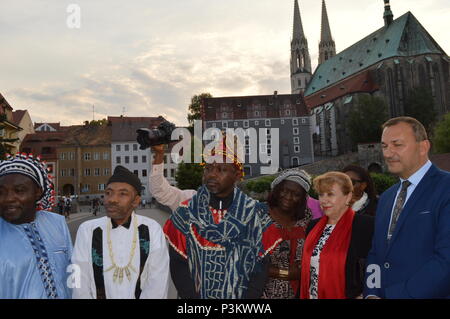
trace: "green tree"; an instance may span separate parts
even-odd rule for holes
[[[380,98],[369,95],[361,95],[358,99],[354,108],[349,112],[347,125],[352,141],[355,145],[359,143],[365,143],[378,141],[380,140],[382,131],[381,126],[388,118],[386,103]]]
[[[188,115],[187,117],[189,124],[190,127],[193,127],[194,123],[194,120],[198,120],[201,119],[201,105],[202,99],[206,98],[210,98],[213,96],[209,93],[202,93],[198,95],[194,95],[191,99],[191,103],[188,107]]]
[[[199,163],[195,163],[194,154],[195,149],[194,146],[195,141],[195,137],[191,137],[191,146],[190,163],[181,162],[178,166],[175,178],[178,188],[183,189],[196,189],[202,184],[203,168]],[[187,150],[183,149],[181,155],[185,156],[184,155]],[[197,140],[198,144],[202,142]]]
[[[105,117],[104,119],[98,120],[84,121],[84,125],[89,126],[87,125],[92,126],[100,126],[108,124],[108,121]]]
[[[423,124],[429,134],[431,131],[432,127],[435,122],[437,117],[437,113],[434,108],[434,100],[431,92],[429,89],[422,87],[418,87],[413,90],[410,95],[405,101],[404,112],[405,116],[409,116],[415,118]]]
[[[449,153],[450,151],[450,113],[447,113],[441,121],[437,123],[437,124],[434,129],[433,142],[435,150],[438,153]]]
[[[181,189],[196,189],[202,185],[203,168],[200,164],[196,163],[187,163],[181,162],[178,166],[175,178],[177,182],[177,187]]]
[[[377,173],[372,173],[369,175],[371,175],[377,194],[381,195],[381,194],[393,185],[398,182],[398,178],[394,176],[389,174]]]

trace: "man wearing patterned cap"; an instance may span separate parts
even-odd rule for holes
[[[207,163],[204,165],[203,184],[197,191],[189,190],[181,190],[175,187],[171,187],[161,174],[163,151],[162,145],[151,148],[156,153],[150,180],[150,185],[153,196],[161,203],[169,206],[174,212],[163,228],[170,245],[170,265],[172,277],[180,298],[225,299],[260,298],[268,275],[268,255],[281,240],[275,233],[266,231],[271,227],[271,220],[267,212],[267,206],[252,199],[238,189],[235,184],[243,178],[242,165],[235,154],[227,145],[226,141],[222,139],[222,144],[211,158],[206,158]]]
[[[107,217],[91,220],[82,224],[78,231],[72,261],[81,268],[81,277],[80,288],[73,288],[73,298],[80,299],[140,299],[149,298],[156,299],[167,298],[169,274],[169,258],[167,246],[161,227],[156,221],[144,216],[137,215],[134,211],[139,205],[142,186],[138,177],[122,166],[117,166],[107,184],[104,201]]]
[[[53,193],[53,186],[47,172],[47,167],[36,158],[31,155],[23,155],[9,156],[0,164],[0,299],[28,298],[45,299],[70,298],[70,290],[67,284],[67,268],[69,264],[72,251],[72,245],[69,232],[64,217],[48,212],[54,202]]]

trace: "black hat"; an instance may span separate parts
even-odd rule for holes
[[[107,184],[108,185],[111,183],[117,182],[122,183],[126,183],[134,187],[139,195],[141,195],[142,185],[140,179],[134,174],[130,171],[124,167],[119,165],[115,169],[113,174],[108,181]]]

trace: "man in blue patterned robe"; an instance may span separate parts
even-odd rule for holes
[[[22,298],[45,299],[70,298],[71,293],[67,283],[68,274],[66,269],[69,265],[72,251],[72,245],[69,232],[64,217],[46,211],[51,205],[53,201],[53,187],[48,175],[46,166],[40,162],[39,158],[25,155],[8,156],[8,158],[0,163],[0,299],[15,299]]]

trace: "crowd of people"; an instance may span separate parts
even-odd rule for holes
[[[52,187],[43,164],[38,159],[23,155],[11,156],[0,164],[0,278],[11,278],[0,282],[0,298],[87,298],[91,299],[132,298],[167,298],[169,277],[174,283],[180,299],[259,299],[450,298],[450,173],[440,170],[429,161],[430,142],[422,124],[411,117],[398,117],[384,123],[381,139],[382,150],[389,172],[399,177],[399,182],[378,196],[369,173],[362,167],[352,165],[311,178],[304,170],[294,169],[283,172],[273,180],[267,202],[260,202],[248,196],[235,185],[244,177],[242,161],[224,139],[214,154],[205,154],[203,185],[197,190],[182,190],[170,185],[163,175],[164,146],[152,146],[154,157],[149,183],[155,200],[171,209],[173,213],[163,227],[150,218],[138,215],[134,212],[143,203],[140,196],[142,187],[139,178],[122,166],[117,166],[107,184],[104,201],[107,216],[87,221],[79,227],[73,250],[65,219],[46,211],[52,203]],[[70,265],[78,267],[78,284],[68,287],[66,269]],[[312,187],[318,195],[317,200],[309,196]]]

